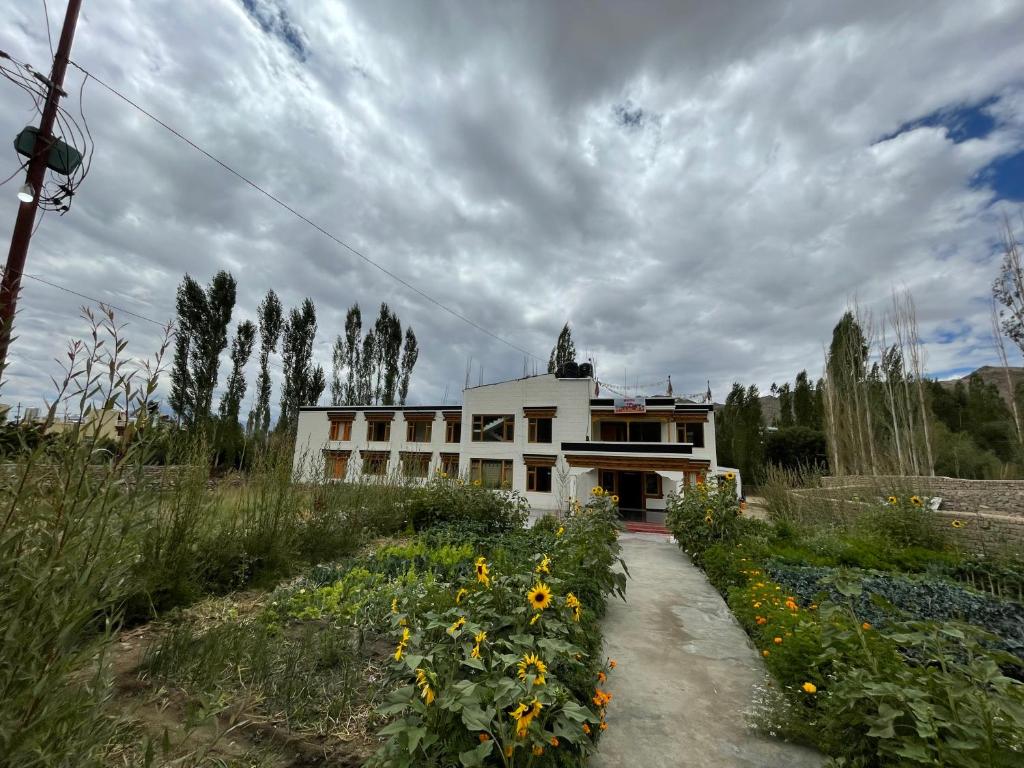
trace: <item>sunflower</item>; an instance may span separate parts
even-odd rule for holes
[[[582,606],[579,600],[572,592],[567,594],[565,602],[566,607],[573,611],[573,617],[575,622],[579,622],[581,615]]]
[[[564,526],[560,526],[556,532],[556,537],[560,537],[563,535],[565,531]]]
[[[465,625],[466,621],[465,617],[460,617],[448,628],[447,633],[450,635],[454,636],[457,631],[458,631]]]
[[[895,506],[898,502],[898,500],[896,496],[889,496],[887,499],[887,503],[892,506]]]
[[[549,587],[542,582],[538,582],[528,593],[528,600],[533,609],[537,611],[541,611],[545,609],[550,605],[551,599],[551,591]]]
[[[705,516],[704,521],[706,524],[711,525],[713,522],[713,517],[710,513]]]
[[[544,554],[542,559],[540,563],[536,566],[535,571],[537,573],[541,573],[550,574],[550,560],[547,554]]]
[[[416,677],[417,685],[421,690],[421,695],[427,705],[429,705],[434,701],[435,697],[434,691],[429,684],[427,673],[421,668],[416,668]]]
[[[912,495],[909,500],[912,505],[916,507],[920,507],[923,506],[923,501],[921,497],[916,495]]]
[[[952,520],[951,527],[959,529],[965,527],[965,523],[958,519]]]
[[[736,476],[734,472],[726,472],[724,476],[726,481],[734,481]]]
[[[528,653],[524,655],[518,663],[518,675],[521,680],[526,680],[529,673],[534,675],[534,685],[540,686],[545,684],[545,675],[547,671],[546,665],[537,654]]]
[[[612,494],[610,498],[613,504],[617,504],[619,503],[619,499],[618,495],[617,495]]]
[[[604,493],[604,489],[600,486],[596,486],[592,488],[592,495],[598,497],[602,496]]]
[[[403,631],[402,637],[398,645],[394,654],[394,659],[396,662],[401,660],[405,650],[408,645],[410,637],[410,630],[406,627]]]
[[[475,569],[477,578],[479,582],[483,583],[485,587],[489,587],[490,582],[488,565],[485,557],[479,556],[475,562]]]

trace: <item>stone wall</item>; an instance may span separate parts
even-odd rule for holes
[[[860,489],[885,495],[888,490],[920,493],[924,496],[937,496],[942,498],[941,510],[1006,515],[1024,518],[1024,480],[972,480],[944,477],[906,476],[845,476],[821,478],[824,488]]]
[[[792,491],[795,496],[807,500],[828,501],[835,516],[849,520],[876,506],[879,498],[892,494],[918,493],[923,496],[940,496],[943,501],[940,509],[933,513],[936,525],[945,538],[958,548],[976,552],[1010,551],[1019,554],[1024,553],[1024,481],[983,481],[941,477],[853,476],[822,478],[822,487]]]

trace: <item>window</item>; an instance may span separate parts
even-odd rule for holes
[[[362,470],[363,474],[380,476],[386,474],[389,458],[388,452],[362,452],[363,463]]]
[[[609,421],[603,420],[598,422],[598,428],[594,432],[599,435],[599,441],[612,442],[662,442],[662,431],[661,422],[656,420],[634,421]]]
[[[432,438],[432,422],[425,420],[407,421],[407,431],[406,438],[407,442],[414,442],[423,443],[430,442]]]
[[[662,487],[662,479],[660,475],[655,472],[647,472],[644,474],[645,494],[648,498],[662,498],[663,494]]]
[[[450,477],[456,477],[459,472],[459,454],[447,453],[440,453],[440,471]]]
[[[483,487],[491,489],[504,489],[511,488],[512,482],[512,460],[472,459],[470,475],[473,482],[479,481]]]
[[[349,453],[347,452],[325,451],[325,465],[326,477],[330,479],[337,480],[344,479],[347,471],[347,465]]]
[[[532,443],[552,443],[552,418],[532,417],[528,419],[528,441]]]
[[[432,453],[420,452],[403,452],[400,457],[401,461],[401,471],[406,477],[422,478],[427,476]]]
[[[552,484],[552,468],[548,466],[527,466],[527,490],[537,492],[550,492]]]
[[[511,442],[514,438],[514,415],[474,415],[473,420],[473,429],[472,438],[474,442]]]
[[[677,440],[681,443],[691,443],[693,447],[704,448],[704,423],[685,423],[677,425]]]
[[[371,442],[386,442],[390,440],[390,432],[391,422],[388,420],[373,420],[367,422],[367,440]]]
[[[613,494],[617,492],[617,474],[615,471],[607,470],[600,470],[599,475],[599,484],[604,491]]]
[[[329,439],[332,441],[351,441],[351,430],[352,424],[351,420],[330,420],[330,430]]]
[[[461,443],[461,421],[448,421],[446,424],[446,443]]]

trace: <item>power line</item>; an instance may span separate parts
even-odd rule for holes
[[[354,255],[436,306],[479,331],[513,349],[543,362],[544,358],[533,353],[500,336],[443,303],[380,264],[342,240],[229,165],[198,145],[180,132],[72,60],[70,64],[126,103],[149,118],[197,151],[290,213]]]

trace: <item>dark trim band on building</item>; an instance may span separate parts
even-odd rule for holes
[[[544,407],[523,407],[523,414],[525,418],[555,418],[557,414],[557,406],[546,406]]]
[[[526,466],[531,466],[552,467],[555,465],[557,458],[555,455],[529,454],[523,454],[523,461]]]
[[[710,466],[710,461],[684,458],[664,457],[640,457],[566,454],[565,458],[570,467],[634,471],[655,471],[706,472]]]
[[[686,443],[633,443],[592,441],[579,443],[561,443],[562,452],[594,452],[611,453],[680,454],[685,455],[692,454],[693,450],[692,444]]]
[[[388,411],[384,411],[368,412],[363,415],[366,421],[394,421],[394,413],[393,409]]]

